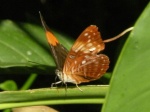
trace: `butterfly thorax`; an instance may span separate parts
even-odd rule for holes
[[[56,71],[55,72],[59,79],[65,84],[67,82],[76,84],[76,81],[69,76],[64,73],[60,70],[56,69]]]

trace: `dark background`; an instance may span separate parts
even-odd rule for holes
[[[66,33],[74,37],[77,37],[81,32],[84,29],[88,26],[92,24],[93,24],[97,25],[104,36],[105,37],[109,37],[116,34],[130,26],[132,26],[135,22],[138,17],[141,13],[148,2],[148,0],[112,0],[111,1],[107,0],[85,0],[87,1],[79,0],[4,0],[6,1],[1,0],[0,3],[0,19],[10,19],[15,21],[28,22],[36,23],[40,22],[39,13],[37,12],[41,11],[48,25]]]
[[[149,1],[150,0],[1,0],[0,3],[0,20],[9,19],[18,22],[28,22],[41,25],[39,15],[39,11],[41,11],[43,16],[44,16],[45,20],[49,26],[69,35],[74,38],[76,39],[81,32],[88,26],[92,24],[94,24],[98,26],[103,38],[104,39],[112,37],[116,35],[125,29],[131,26],[133,26],[139,16]],[[62,112],[72,111],[85,112],[83,111],[89,112],[93,111],[94,112],[98,112],[101,106],[97,105],[71,105],[63,106],[65,105],[61,105],[59,106],[54,106],[52,107],[56,108]],[[120,39],[114,42],[108,43],[104,52],[110,57],[111,63],[109,71],[111,71],[115,62],[116,58],[115,56],[116,54]],[[38,78],[34,85],[38,86],[39,87],[45,87],[44,83],[48,86],[49,86],[47,82],[50,79],[45,76],[41,75],[43,76],[39,76],[39,81]]]
[[[127,28],[134,25],[135,22],[141,13],[144,9],[148,2],[148,0],[94,0],[1,0],[0,3],[0,19],[10,19],[19,22],[29,22],[41,25],[39,15],[39,11],[41,11],[43,16],[44,16],[45,20],[49,26],[69,35],[74,38],[77,38],[82,31],[88,26],[92,24],[97,25],[102,35],[103,40],[104,39],[112,37],[116,35]],[[118,44],[118,40],[107,44],[104,52],[109,56],[112,63],[111,62],[112,65],[115,58],[116,60],[116,56],[114,59],[114,52],[116,52],[116,47]]]

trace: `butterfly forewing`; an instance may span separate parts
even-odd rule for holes
[[[49,44],[50,45],[50,49],[53,56],[58,70],[62,71],[66,57],[67,57],[68,51],[63,45],[61,45],[54,35],[50,30],[46,24],[40,12],[40,16],[42,23],[42,24],[46,32],[46,36]]]
[[[60,44],[58,44],[55,46],[53,46],[49,43],[51,49],[50,49],[52,53],[55,60],[56,66],[57,64],[57,69],[61,70],[62,72],[64,64],[64,63],[68,53],[67,49]]]
[[[81,55],[86,53],[95,54],[98,52],[103,50],[105,46],[105,45],[102,40],[100,33],[98,30],[98,29],[95,25],[91,25],[85,29],[78,38],[71,49],[69,53],[70,54],[74,52],[77,55],[75,56]]]
[[[109,59],[106,55],[100,54],[98,55],[99,52],[103,50],[105,46],[103,42],[97,27],[93,25],[91,25],[84,30],[78,38],[73,46],[69,52],[65,61],[64,67],[63,70],[64,75],[65,75],[68,77],[70,82],[70,77],[73,79],[76,84],[78,84],[82,82],[88,82],[92,80],[95,80],[99,78],[105,73],[109,66]],[[66,79],[64,82],[68,82]]]

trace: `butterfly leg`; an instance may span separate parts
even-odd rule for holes
[[[59,81],[51,84],[51,88],[54,86],[52,85],[56,85],[62,83],[62,81]]]
[[[65,84],[65,90],[67,93],[67,83],[63,83]]]
[[[62,83],[62,81],[59,81],[51,84],[51,88],[54,86],[52,85],[56,85]],[[76,86],[80,91],[83,91],[78,85],[77,83]],[[67,84],[65,82],[66,87],[65,90],[67,90]]]
[[[76,86],[81,92],[83,91],[78,85],[77,83]]]

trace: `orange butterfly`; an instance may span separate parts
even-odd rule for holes
[[[96,80],[103,76],[103,75],[107,70],[109,68],[109,64],[110,62],[108,56],[105,56],[107,55],[99,53],[105,48],[105,44],[104,43],[112,41],[118,38],[123,35],[129,31],[130,31],[134,28],[132,27],[126,30],[117,36],[113,38],[109,39],[103,41],[101,37],[99,30],[98,32],[98,27],[94,25],[91,25],[88,27],[83,31],[75,42],[70,51],[68,53],[68,50],[61,44],[59,42],[50,30],[46,24],[40,12],[40,16],[42,23],[42,24],[46,32],[46,36],[49,44],[50,45],[50,49],[55,61],[57,67],[56,72],[57,76],[59,77],[60,81],[52,84],[58,84],[63,82],[65,84],[68,82],[76,84],[77,87],[81,90],[78,86],[78,84],[85,82],[89,82],[95,80]]]

